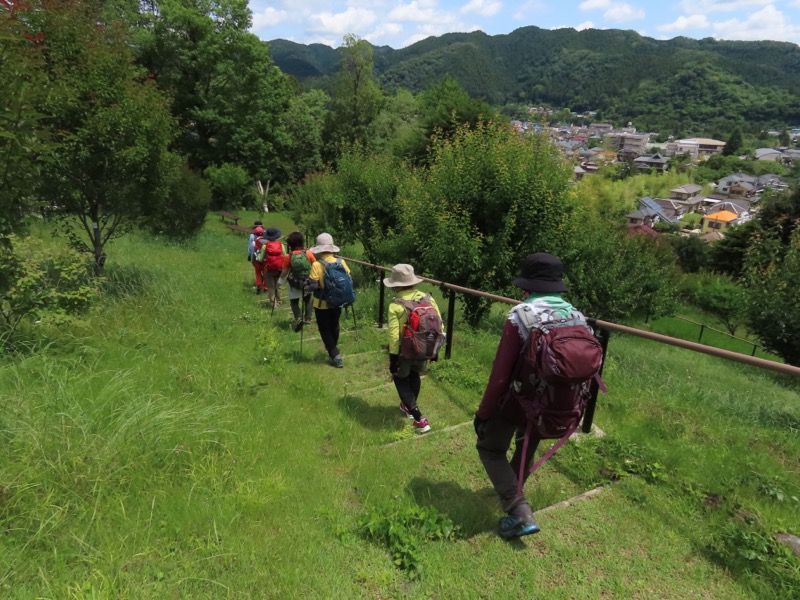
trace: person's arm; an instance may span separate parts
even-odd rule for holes
[[[320,287],[320,282],[323,276],[324,268],[323,261],[318,260],[311,265],[311,270],[310,272],[308,286],[311,291],[316,292]]]
[[[485,392],[476,414],[477,418],[484,421],[492,417],[499,407],[509,388],[514,372],[516,362],[523,345],[522,339],[516,327],[512,322],[507,320],[503,330]]]
[[[402,318],[405,314],[405,309],[399,304],[393,301],[389,303],[387,323],[388,335],[389,345],[388,343],[389,354],[399,354],[400,348],[400,336],[401,322]]]
[[[279,284],[281,285],[285,282],[291,267],[291,255],[286,255],[283,262],[283,269],[279,276]]]

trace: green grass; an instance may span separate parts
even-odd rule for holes
[[[288,303],[272,312],[252,290],[252,268],[245,261],[246,237],[228,230],[211,214],[199,239],[183,246],[132,235],[111,245],[105,293],[90,314],[72,326],[43,331],[31,326],[23,334],[44,340],[33,354],[6,357],[0,367],[0,596],[4,598],[490,598],[510,596],[560,598],[797,598],[800,562],[770,540],[779,530],[800,533],[800,405],[797,382],[748,367],[622,335],[612,336],[604,377],[610,393],[600,399],[595,422],[609,435],[568,444],[528,483],[528,495],[537,511],[602,484],[604,491],[593,499],[540,514],[541,534],[509,545],[494,534],[500,508],[477,458],[471,425],[442,430],[472,420],[493,358],[501,320],[470,334],[457,318],[452,359],[433,366],[423,383],[420,404],[435,430],[415,439],[387,375],[383,333],[375,328],[378,289],[359,287],[355,330],[351,313],[342,322],[343,370],[329,368],[313,325],[304,331],[301,353],[299,335],[291,332]],[[403,525],[399,537],[413,547],[418,573],[401,570],[392,563],[391,547],[362,533],[367,517],[398,524],[411,514],[456,527],[455,539],[425,540]],[[266,219],[287,234],[293,226],[280,214]],[[354,270],[361,283],[376,278]]]

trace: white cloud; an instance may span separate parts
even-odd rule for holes
[[[790,23],[783,13],[770,4],[761,10],[751,14],[746,20],[734,19],[712,23],[715,37],[719,39],[752,41],[759,40],[782,40],[800,43],[800,24]]]
[[[532,22],[536,12],[541,11],[544,7],[543,3],[539,0],[528,0],[528,1],[520,3],[513,15],[513,20],[523,20],[528,22]]]
[[[574,29],[578,31],[582,31],[588,29],[594,29],[595,27],[594,23],[591,21],[586,21],[574,26]]]
[[[675,21],[671,23],[661,25],[657,27],[657,31],[668,32],[685,31],[690,30],[705,29],[709,27],[709,21],[705,15],[696,14],[698,15],[685,16],[681,16]]]
[[[252,16],[252,30],[258,30],[274,26],[284,21],[289,17],[289,13],[283,10],[277,10],[271,7],[268,7],[259,12],[254,12]]]
[[[690,14],[703,14],[721,12],[730,12],[742,10],[755,7],[764,6],[773,4],[774,0],[681,0],[680,6],[683,11]]]
[[[348,33],[356,33],[364,30],[372,26],[378,19],[376,14],[369,10],[358,8],[348,8],[344,11],[339,13],[324,12],[310,15],[307,21],[307,26],[308,30],[316,33],[324,33],[327,35],[336,34],[340,37]]]
[[[645,18],[645,12],[641,9],[624,2],[618,2],[610,0],[586,0],[579,5],[580,10],[584,11],[597,10],[604,10],[603,19],[608,22],[617,23]]]
[[[408,4],[401,4],[392,9],[388,15],[388,19],[396,21],[431,22],[436,19],[438,11],[435,8],[435,4],[428,2],[414,0]]]
[[[502,3],[495,0],[470,0],[467,4],[461,7],[460,12],[464,14],[474,13],[484,17],[491,17],[498,13],[502,8]]]
[[[634,20],[642,19],[646,16],[644,10],[636,8],[626,3],[613,4],[604,12],[603,17],[606,21],[616,23],[624,22]]]
[[[579,5],[580,10],[585,11],[593,10],[604,9],[608,8],[611,4],[611,0],[586,0]]]
[[[440,36],[446,33],[453,32],[470,32],[482,29],[476,25],[465,25],[460,23],[429,23],[419,26],[414,34],[405,39],[400,45],[400,47],[405,47],[428,37],[435,36]]]

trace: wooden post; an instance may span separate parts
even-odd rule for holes
[[[383,317],[385,305],[385,286],[383,282],[383,278],[381,276],[380,281],[379,302],[378,309],[377,326],[379,329],[383,327]]]
[[[450,360],[454,335],[454,326],[455,304],[456,294],[454,290],[450,290],[449,295],[448,304],[446,348],[445,353],[445,358]]]

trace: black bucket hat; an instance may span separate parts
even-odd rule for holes
[[[515,278],[512,283],[516,286],[526,291],[539,293],[558,292],[565,292],[569,289],[563,280],[563,262],[556,257],[546,253],[535,253],[529,255],[523,260],[519,277]]]
[[[265,230],[264,236],[270,241],[274,241],[281,237],[281,233],[280,230],[274,227],[270,227]]]

